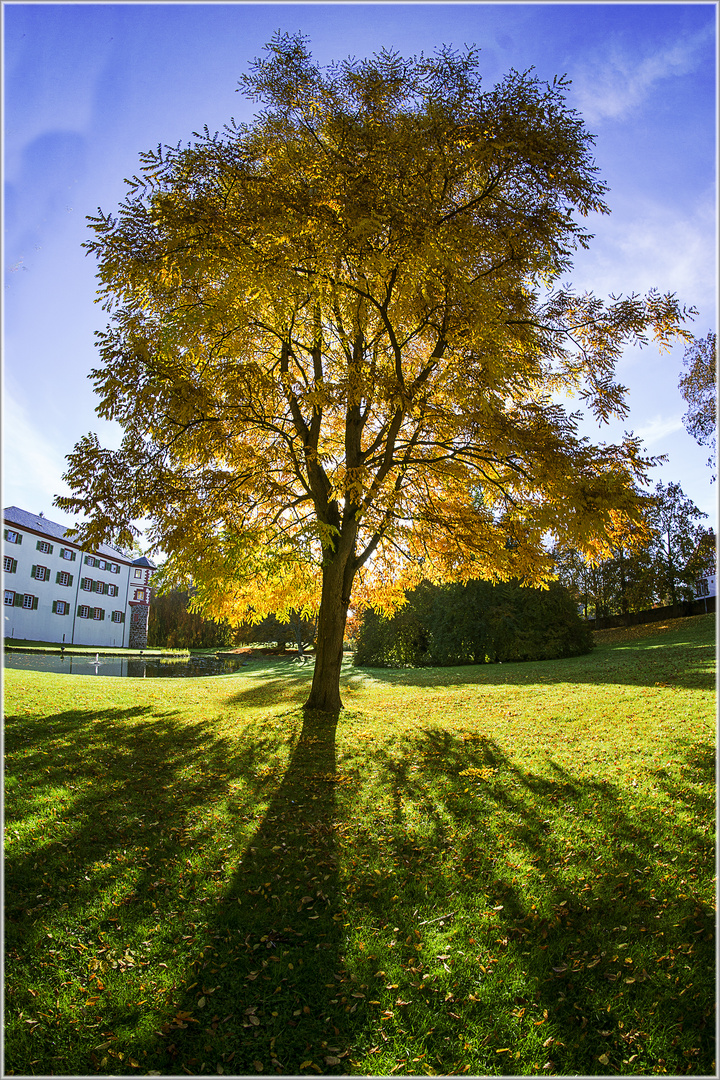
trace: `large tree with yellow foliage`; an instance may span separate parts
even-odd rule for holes
[[[614,381],[614,367],[624,345],[652,336],[661,348],[679,334],[685,314],[673,296],[613,297],[607,303],[560,283],[576,248],[590,241],[582,217],[607,210],[583,120],[565,105],[563,79],[548,84],[514,70],[494,89],[483,90],[474,50],[407,59],[389,51],[323,68],[314,63],[303,37],[278,35],[242,79],[241,89],[262,107],[252,124],[231,123],[221,134],[196,133],[191,143],[148,152],[117,213],[90,219],[109,326],[98,338],[102,365],[93,372],[101,416],[119,421],[126,433],[119,451],[108,452],[89,434],[73,450],[66,477],[74,495],[56,500],[63,509],[88,514],[81,537],[128,543],[140,518],[150,520],[149,540],[167,553],[166,576],[194,582],[196,603],[215,618],[235,620],[319,604],[316,666],[307,708],[337,711],[344,625],[351,598],[389,608],[418,580],[517,579],[538,585],[554,573],[547,538],[598,555],[641,515],[635,490],[651,463],[633,436],[616,445],[595,445],[578,434],[577,419],[560,402],[573,394],[600,420],[625,413],[624,388]]]

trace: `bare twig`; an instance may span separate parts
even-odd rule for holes
[[[452,912],[445,915],[442,915],[435,918],[429,920],[425,920],[419,923],[418,926],[424,925],[452,917],[456,914],[456,912]]]

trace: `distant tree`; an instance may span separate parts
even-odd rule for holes
[[[699,541],[688,565],[688,570],[694,581],[699,585],[701,580],[717,574],[717,541],[714,530],[711,528],[703,531]]]
[[[388,617],[369,608],[364,612],[357,639],[354,663],[359,666],[442,666],[504,661],[558,658],[588,652],[592,644],[591,634],[581,619],[571,593],[557,582],[544,589],[523,588],[516,582],[493,584],[486,581],[471,580],[467,582],[438,586],[425,581],[407,594],[406,603]]]
[[[588,557],[576,549],[554,548],[553,555],[558,580],[570,590],[585,618],[596,618],[639,611],[651,607],[655,599],[655,576],[650,549],[653,536],[645,523],[642,528],[629,530],[624,538],[611,545],[607,557],[601,559]]]
[[[295,609],[290,609],[282,620],[274,614],[267,615],[256,623],[245,623],[238,629],[238,639],[244,643],[276,643],[278,647],[285,648],[290,641],[297,647],[298,655],[302,657],[307,650],[314,648],[317,631],[317,616],[308,613],[304,615]]]
[[[649,501],[645,516],[645,530],[637,532],[634,543],[613,545],[609,558],[592,560],[576,550],[554,552],[558,579],[571,590],[588,617],[599,618],[644,610],[656,604],[676,604],[693,598],[697,579],[712,570],[715,558],[714,534],[706,532],[699,523],[705,516],[683,492],[680,484],[659,482]]]
[[[711,453],[707,465],[716,470],[717,394],[717,363],[716,334],[709,333],[705,339],[695,339],[685,352],[683,363],[688,369],[680,378],[679,388],[683,397],[690,407],[683,419],[686,429],[700,445],[710,447]],[[711,480],[716,481],[716,471]]]
[[[155,647],[178,648],[203,648],[226,647],[234,644],[234,630],[227,621],[218,622],[204,617],[198,613],[189,610],[190,592],[181,590],[173,590],[160,595],[153,594],[150,604],[148,631],[148,645]]]
[[[55,502],[67,512],[87,515],[78,535],[85,543],[128,539],[140,518],[150,520],[149,538],[196,588],[195,603],[219,618],[240,622],[252,611],[268,615],[319,603],[316,664],[307,708],[338,710],[344,627],[352,597],[389,608],[423,577],[442,582],[484,577],[540,584],[553,574],[546,537],[597,555],[640,514],[633,484],[652,464],[636,438],[596,446],[578,433],[578,419],[557,402],[560,394],[577,395],[597,419],[626,415],[625,389],[615,381],[615,365],[627,344],[654,341],[664,349],[680,334],[687,313],[672,294],[599,299],[565,284],[574,251],[592,239],[581,219],[607,209],[593,156],[593,138],[565,99],[567,81],[511,71],[495,88],[484,88],[477,53],[441,47],[435,55],[407,59],[389,51],[320,68],[302,36],[278,35],[242,79],[242,89],[261,109],[254,121],[146,153],[116,215],[98,212],[91,241],[110,324],[99,336],[101,364],[93,373],[101,417],[118,421],[126,433],[118,451],[106,451],[92,433],[76,444],[65,477],[72,494]]]
[[[656,578],[656,592],[659,598],[674,605],[683,600],[693,599],[698,574],[696,562],[696,553],[705,531],[698,523],[700,519],[708,517],[684,493],[680,485],[672,483],[665,485],[661,482],[656,485],[652,507],[647,515],[654,539],[652,549]]]

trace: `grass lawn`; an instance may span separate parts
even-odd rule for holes
[[[581,1074],[715,1074],[715,753],[715,617],[701,616],[654,626],[598,633],[594,653],[565,661],[406,671],[345,669],[344,710],[337,723],[302,717],[311,668],[278,661],[231,676],[191,680],[106,679],[5,670],[5,1074],[18,1074]]]

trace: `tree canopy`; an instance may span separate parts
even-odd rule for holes
[[[683,419],[686,429],[699,444],[711,448],[711,453],[707,464],[716,470],[717,397],[717,360],[716,335],[709,332],[705,339],[695,339],[685,352],[683,363],[687,369],[681,376],[679,386],[682,396],[690,407]],[[717,479],[714,473],[712,480]]]
[[[126,433],[118,452],[107,451],[89,434],[71,452],[65,477],[73,493],[56,504],[90,516],[79,535],[128,543],[138,519],[150,519],[149,539],[168,554],[167,572],[194,583],[196,603],[218,620],[285,612],[320,602],[315,672],[309,707],[338,709],[343,630],[350,598],[389,609],[417,582],[486,578],[540,584],[554,573],[546,537],[595,554],[642,516],[635,489],[652,463],[632,434],[616,444],[595,444],[578,434],[578,417],[559,402],[572,394],[599,420],[626,415],[625,389],[614,380],[615,362],[630,341],[667,346],[682,330],[686,312],[673,295],[613,296],[606,302],[561,283],[576,249],[592,239],[582,219],[608,210],[592,154],[593,138],[565,101],[566,82],[512,71],[494,88],[484,90],[474,49],[406,59],[391,51],[320,68],[302,36],[278,35],[241,80],[241,90],[261,107],[252,124],[231,122],[221,133],[195,133],[191,143],[146,152],[119,211],[90,219],[108,328],[99,334],[100,366],[92,372],[102,417],[119,421]]]

